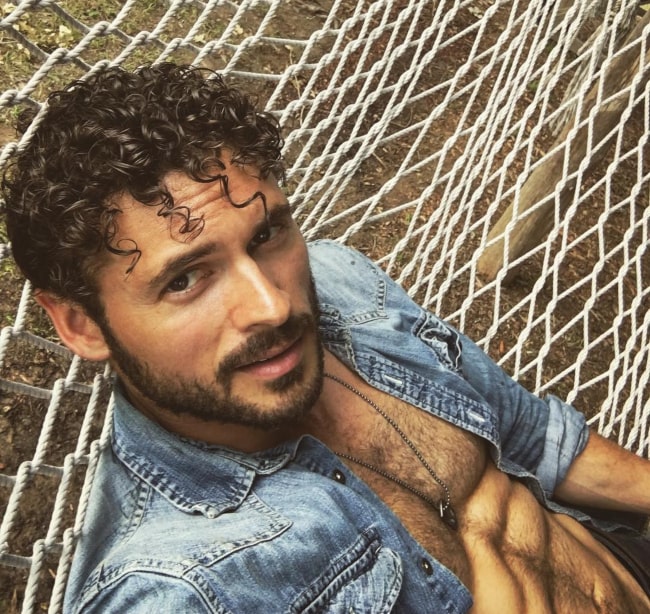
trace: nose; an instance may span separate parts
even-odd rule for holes
[[[278,327],[288,319],[291,309],[291,303],[289,293],[280,289],[272,277],[266,272],[251,258],[246,258],[236,266],[234,282],[231,288],[231,303],[230,314],[231,320],[236,328],[242,331],[246,331],[259,326],[269,326]]]

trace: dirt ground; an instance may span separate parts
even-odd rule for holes
[[[88,390],[68,392],[60,407],[47,445],[43,447],[41,425],[47,420],[49,398],[40,399],[5,387],[0,390],[0,515],[11,503],[12,481],[4,476],[14,476],[24,461],[37,456],[42,464],[54,467],[62,466],[68,453],[76,447],[88,400]],[[67,352],[33,345],[28,338],[11,340],[11,348],[0,371],[0,378],[48,390],[58,378],[67,377],[72,358]],[[45,538],[61,476],[43,471],[31,478],[21,500],[20,524],[11,531],[11,550],[29,557],[34,540]],[[0,262],[0,317],[2,327],[13,324],[23,284],[22,279],[6,259]],[[28,570],[0,567],[0,612],[11,614],[20,611]],[[384,253],[403,229],[392,222],[368,227],[368,233],[355,238],[352,244],[374,257]],[[66,497],[65,516],[60,523],[64,528],[72,525],[85,467],[81,465],[73,470],[70,488]],[[44,564],[35,611],[45,610],[56,571],[57,557],[56,551]],[[24,330],[34,332],[46,339],[57,340],[44,314],[30,300]],[[490,348],[492,355],[497,359],[516,344],[521,323],[513,322],[511,326],[503,326]],[[529,291],[536,278],[538,263],[533,262],[515,281],[506,300],[515,305]],[[482,337],[491,320],[481,316],[482,305],[479,300],[473,307],[478,316],[467,318],[471,325],[464,331],[474,337]],[[292,8],[283,15],[289,29],[304,29],[304,5],[296,2],[287,4]],[[602,385],[595,385],[581,395],[580,404],[587,409],[599,407],[603,392]],[[74,381],[90,386],[101,369],[91,365],[82,365]],[[451,287],[444,302],[448,312],[465,299],[465,287]],[[403,154],[398,148],[386,148],[381,162],[391,168],[398,167]],[[587,246],[572,271],[565,272],[577,278],[584,273],[592,256]],[[368,168],[367,176],[371,192],[382,180],[381,167]],[[575,305],[559,304],[556,318],[569,320],[574,311]],[[90,430],[91,438],[98,437],[104,417],[101,412],[95,416]],[[640,110],[633,119],[631,132],[644,130],[644,118]],[[616,295],[604,298],[600,307],[605,311],[616,309]],[[592,224],[591,216],[586,212],[575,228],[576,233]],[[631,181],[635,181],[638,170],[631,162],[627,171]],[[566,364],[572,358],[558,355],[547,358]],[[451,131],[442,126],[439,136],[442,143]],[[405,199],[414,197],[404,187],[399,197]],[[620,172],[617,178],[624,189],[625,174]],[[0,139],[7,139],[5,126],[0,129]],[[613,239],[617,241],[615,224],[611,228]],[[603,365],[593,364],[594,372],[599,372]],[[334,237],[341,229],[332,227],[331,233]],[[107,385],[102,394],[108,395]],[[597,363],[598,355],[591,359]],[[523,382],[533,386],[533,381]]]

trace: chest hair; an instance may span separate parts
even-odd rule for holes
[[[337,383],[326,383],[331,394],[336,415],[332,416],[313,433],[336,452],[352,456],[382,471],[392,474],[435,501],[441,499],[445,494],[394,428],[365,401],[350,391],[336,388]],[[349,373],[345,379],[370,398],[393,420],[418,449],[426,461],[449,488],[452,505],[462,522],[463,503],[471,496],[480,480],[488,460],[485,444],[477,437],[458,428],[407,403],[375,389],[355,377],[352,382]],[[344,459],[350,470],[357,474],[382,500],[400,520],[413,537],[432,555],[464,581],[469,581],[470,568],[464,548],[457,532],[452,530],[442,522],[437,511],[428,503],[402,486],[370,469]]]

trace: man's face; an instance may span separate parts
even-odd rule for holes
[[[263,428],[284,425],[307,412],[319,395],[322,382],[322,351],[317,331],[318,307],[309,268],[306,245],[291,215],[286,198],[273,179],[262,180],[251,170],[228,165],[220,174],[227,176],[228,195],[221,181],[198,183],[180,173],[170,173],[165,182],[177,206],[188,208],[192,217],[204,217],[203,231],[191,237],[179,232],[183,220],[158,216],[159,207],[147,207],[124,196],[118,203],[122,211],[117,218],[118,232],[113,245],[136,245],[142,256],[128,275],[129,257],[113,256],[98,276],[105,318],[100,324],[111,353],[111,361],[122,380],[128,396],[135,406],[155,418],[165,411],[206,420]],[[244,203],[259,193],[248,205],[238,209],[232,203]],[[268,208],[268,226],[265,218],[263,198]]]

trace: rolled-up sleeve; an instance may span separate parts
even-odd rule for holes
[[[550,495],[563,480],[575,458],[584,450],[588,440],[589,432],[584,415],[578,412],[571,406],[563,402],[555,396],[550,395],[545,399],[549,414],[548,425],[546,430],[544,448],[541,460],[535,472],[545,491]]]

